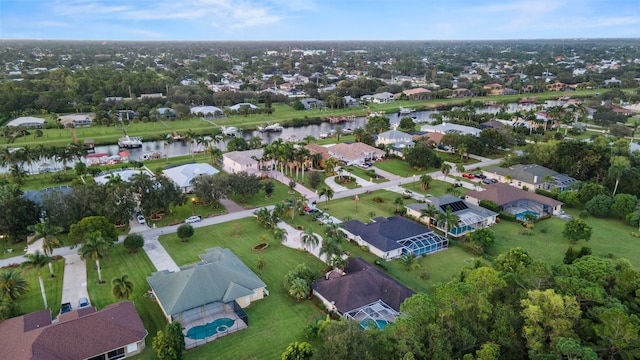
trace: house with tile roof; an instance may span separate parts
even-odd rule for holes
[[[490,179],[494,179],[503,183],[508,183],[517,188],[533,192],[537,189],[542,189],[548,191],[553,189],[557,189],[562,192],[577,184],[577,180],[565,174],[561,174],[551,169],[535,164],[518,164],[507,168],[497,167],[493,167],[482,170],[483,175]]]
[[[208,164],[204,163],[192,163],[168,168],[162,171],[164,175],[177,185],[185,194],[193,191],[192,181],[199,176],[206,175],[214,175],[220,172],[219,170]]]
[[[274,161],[272,160],[261,160],[264,153],[264,149],[254,149],[250,150],[229,152],[223,154],[223,170],[228,173],[235,173],[244,172],[258,176],[262,176],[262,167],[272,168]]]
[[[393,216],[388,218],[378,217],[372,219],[372,222],[365,224],[358,220],[353,220],[341,223],[341,229],[346,235],[348,239],[353,240],[362,246],[368,246],[370,252],[386,260],[391,260],[400,257],[405,254],[412,253],[419,257],[448,248],[448,240],[442,237],[423,225],[403,217],[399,216]]]
[[[423,100],[430,99],[431,95],[431,91],[427,89],[420,87],[416,88],[404,90],[400,93],[406,95],[409,100]]]
[[[531,192],[522,190],[516,187],[501,183],[496,183],[485,186],[483,191],[472,190],[465,194],[465,201],[477,205],[483,200],[488,200],[497,204],[500,210],[513,214],[517,219],[524,219],[527,214],[533,214],[539,218],[549,215],[558,215],[562,213],[562,202]]]
[[[58,322],[52,322],[50,308],[41,311],[5,320],[0,325],[0,334],[5,345],[0,348],[0,358],[15,360],[50,360],[61,359],[68,360],[99,359],[120,359],[129,357],[139,354],[145,347],[145,339],[148,334],[132,302],[125,301],[110,305],[99,311],[93,307],[89,307],[73,311],[60,315]]]
[[[481,228],[485,228],[494,225],[499,214],[495,212],[466,201],[455,196],[447,194],[439,197],[427,197],[425,203],[414,203],[406,205],[407,214],[428,224],[446,233],[446,223],[442,222],[438,222],[435,216],[430,218],[427,216],[422,215],[422,211],[427,209],[432,204],[440,214],[444,214],[449,207],[452,213],[458,217],[459,222],[450,229],[449,235],[459,237]]]
[[[360,142],[348,143],[345,142],[334,145],[328,148],[329,155],[346,164],[347,165],[360,165],[371,161],[375,161],[384,158],[385,152],[382,150]]]
[[[314,296],[318,297],[330,311],[334,311],[344,318],[360,322],[362,330],[373,326],[383,329],[388,323],[394,322],[400,314],[400,305],[408,298],[412,296],[414,292],[361,258],[350,258],[344,271],[332,271],[326,274],[325,278],[314,281],[311,286]]]
[[[217,247],[206,250],[205,254],[200,255],[201,262],[181,268],[178,272],[163,271],[154,273],[147,279],[152,292],[168,321],[179,321],[185,329],[187,348],[195,347],[224,335],[244,329],[248,326],[248,318],[243,309],[255,301],[262,299],[267,293],[265,283],[256,275],[230,250]],[[210,324],[224,324],[224,331],[220,331],[219,327],[209,330]]]

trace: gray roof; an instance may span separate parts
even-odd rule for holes
[[[421,131],[433,132],[437,132],[445,134],[450,133],[471,134],[477,136],[480,134],[481,130],[477,128],[455,124],[443,122],[443,123],[436,125],[425,125],[421,127]]]
[[[447,194],[439,197],[431,197],[427,199],[427,203],[414,203],[406,205],[407,208],[420,212],[428,207],[429,202],[435,206],[441,213],[445,213],[447,206],[451,206],[453,214],[461,213],[471,211],[483,217],[497,216],[499,214],[490,210],[468,202],[452,195]]]
[[[378,134],[378,138],[382,138],[394,140],[399,141],[406,141],[407,138],[410,142],[412,138],[412,136],[411,135],[395,129],[389,131]]]
[[[547,182],[542,179],[548,175],[553,177],[558,182],[567,184],[576,180],[565,174],[561,174],[551,169],[535,164],[525,164],[527,165],[518,164],[508,168],[494,167],[483,170],[484,172],[496,174],[502,176],[511,175],[512,179],[525,182],[531,184],[539,184]]]
[[[198,176],[206,174],[207,175],[215,175],[220,171],[208,164],[204,163],[194,163],[192,164],[187,164],[163,170],[163,174],[172,180],[177,186],[181,188],[185,188],[191,186],[192,180]]]
[[[243,106],[247,106],[251,108],[252,110],[259,109],[259,107],[253,104],[244,102],[246,103],[240,103],[227,107],[231,110],[238,110]]]
[[[429,228],[410,220],[400,216],[393,216],[388,218],[380,217],[374,218],[372,223],[365,224],[358,220],[353,220],[342,223],[342,226],[351,233],[360,237],[372,246],[385,252],[405,247],[397,242],[398,241],[423,234],[433,232]]]
[[[166,313],[172,315],[207,304],[218,302],[226,303],[241,297],[253,294],[255,289],[266,287],[265,283],[259,278],[234,254],[228,249],[216,247],[211,249],[207,249],[205,254],[200,255],[202,262],[188,268],[184,268],[177,272],[170,272],[166,270],[152,274],[147,280]]]
[[[7,126],[23,126],[42,125],[45,121],[45,119],[29,116],[25,117],[20,117],[13,120],[7,123]]]

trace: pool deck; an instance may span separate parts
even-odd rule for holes
[[[224,312],[222,313],[197,319],[187,325],[184,330],[185,338],[184,337],[186,350],[188,350],[200,346],[224,336],[246,329],[248,327],[246,323],[239,318],[234,312]],[[186,336],[189,329],[198,326],[202,326],[222,318],[226,318],[234,320],[234,324],[225,331],[223,332],[219,332],[209,337],[202,339],[192,339]]]

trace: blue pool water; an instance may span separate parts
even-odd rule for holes
[[[528,210],[517,214],[516,213],[516,218],[519,220],[525,220],[525,216],[528,214],[532,214],[536,216],[537,218],[538,214],[537,213],[533,211]]]
[[[232,319],[226,318],[221,318],[213,321],[213,322],[198,326],[193,327],[187,331],[186,337],[195,340],[201,340],[212,336],[220,332],[225,332],[236,322]]]
[[[363,330],[377,326],[379,329],[383,330],[388,323],[386,320],[375,320],[375,323],[373,320],[367,319],[368,320],[363,320],[360,322],[360,326],[362,330]]]

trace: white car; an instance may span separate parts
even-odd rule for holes
[[[185,221],[186,224],[192,223],[196,223],[201,221],[201,216],[192,216],[188,218]]]
[[[146,224],[146,221],[143,215],[138,215],[137,218],[138,223],[141,224]]]

